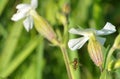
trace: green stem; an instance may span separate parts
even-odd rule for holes
[[[73,67],[72,70],[73,74],[75,79],[81,79],[80,71],[80,67],[78,66],[80,66],[79,59],[77,51],[70,51],[69,49],[69,57],[70,61],[72,61],[73,62],[76,57],[78,60],[78,64],[79,64],[76,69],[76,71]],[[71,66],[74,67],[74,65]]]
[[[106,70],[108,67],[108,65],[111,59],[111,57],[115,49],[114,48],[113,46],[108,53],[106,61],[105,68]]]
[[[72,69],[71,68],[69,59],[66,47],[67,47],[68,35],[68,27],[67,18],[66,16],[66,21],[67,22],[63,23],[64,28],[63,41],[63,45],[62,43],[60,47],[63,55],[63,58],[66,66],[67,72],[69,79],[74,79],[72,72]]]
[[[60,46],[63,56],[66,67],[69,79],[74,79],[73,74],[72,76],[72,71],[69,60],[66,48],[64,47],[66,46]]]
[[[69,79],[74,79],[74,77],[71,66],[70,65],[70,61],[68,55],[67,49],[65,48],[67,48],[68,36],[68,23],[67,16],[64,15],[65,19],[66,19],[64,23],[63,24],[64,28],[63,41],[62,43],[64,43],[60,45],[60,46],[63,56],[64,61],[66,66],[67,72]]]
[[[65,43],[67,46],[68,37],[68,24],[64,24],[64,37],[63,35],[64,39],[63,37],[64,41],[64,45]]]

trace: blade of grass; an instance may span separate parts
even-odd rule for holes
[[[43,55],[44,51],[43,53],[44,47],[44,43],[42,38],[42,36],[39,44],[36,50],[37,51],[31,54],[30,55],[21,65],[21,66],[17,68],[19,69],[15,69],[17,70],[13,73],[12,72],[13,77],[17,79],[21,78],[22,79],[42,79],[43,63],[44,65]],[[20,75],[19,72],[22,72]],[[18,73],[16,75],[14,73]]]
[[[7,32],[1,23],[0,24],[0,35],[2,35],[5,39],[7,36]]]
[[[9,0],[0,0],[0,15],[1,15],[3,11]]]
[[[36,75],[35,72],[36,74],[35,69],[35,64],[33,63],[31,63],[29,67],[25,69],[25,72],[21,78],[22,79],[36,79]]]
[[[35,37],[37,38],[35,38],[28,43],[25,47],[25,49],[21,52],[20,53],[17,57],[16,55],[16,57],[7,67],[3,72],[1,72],[0,76],[4,78],[6,78],[13,72],[14,72],[17,67],[27,58],[38,45],[41,39],[42,38]]]
[[[1,71],[1,69],[4,70],[8,64],[12,57],[17,46],[18,41],[22,32],[23,26],[22,28],[22,24],[19,20],[19,22],[16,22],[12,27],[11,25],[12,28],[10,32],[10,33],[6,39],[3,50],[2,51],[1,56],[1,60],[0,65],[1,63],[0,69]]]
[[[37,75],[36,73],[37,77],[36,75],[37,78],[35,79],[43,79],[42,76],[42,75],[44,64],[45,63],[43,57],[44,49],[44,45],[43,38],[41,38],[41,41],[37,49],[37,55],[36,59],[37,65],[36,64],[37,68],[36,66],[37,71],[36,69],[37,73],[36,71]]]

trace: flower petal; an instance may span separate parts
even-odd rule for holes
[[[30,16],[28,16],[24,21],[23,23],[25,28],[27,31],[28,33],[29,31],[29,30],[33,28],[33,18]]]
[[[86,36],[88,35],[87,30],[91,30],[90,29],[84,30],[71,28],[69,31],[70,33],[75,34]]]
[[[86,43],[89,38],[87,37],[80,37],[82,38],[73,39],[69,40],[68,45],[71,50],[74,50],[79,49]]]
[[[103,29],[101,30],[96,31],[96,34],[99,35],[107,35],[115,32],[116,31],[115,26],[108,22],[107,22]]]
[[[15,7],[18,9],[23,9],[30,6],[29,4],[20,4]]]
[[[104,44],[106,40],[106,38],[100,37],[96,37],[98,41],[99,41],[101,45],[105,45]]]
[[[25,17],[25,16],[22,12],[18,12],[12,16],[11,20],[16,21],[17,21]]]
[[[16,14],[13,15],[11,19],[11,20],[16,21],[20,20],[20,19],[24,18],[24,17],[29,15],[29,11],[31,7],[29,6],[22,8],[21,10],[19,9]]]
[[[32,8],[36,9],[38,6],[38,0],[31,0],[31,4]]]

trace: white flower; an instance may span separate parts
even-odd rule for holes
[[[115,32],[116,31],[115,26],[108,22],[107,22],[105,26],[104,25],[103,29],[99,30],[91,29],[92,28],[83,30],[81,29],[77,29],[71,28],[69,32],[73,34],[81,35],[84,36],[76,39],[73,39],[69,40],[68,45],[71,50],[73,50],[80,49],[90,38],[91,33],[94,33],[95,34],[98,41],[102,44],[104,44],[105,40],[106,39],[98,36],[99,35],[107,35]]]
[[[36,0],[31,0],[31,4],[20,4],[15,7],[18,9],[16,14],[13,15],[11,19],[11,20],[16,21],[20,20],[21,19],[26,17],[26,18],[23,23],[26,30],[29,31],[31,28],[32,30],[33,24],[33,19],[31,15],[30,16],[30,11],[33,10],[35,10],[36,9],[38,5],[38,1]]]

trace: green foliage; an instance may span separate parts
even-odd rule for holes
[[[102,72],[102,74],[100,78],[101,79],[112,79],[110,73],[105,70]]]
[[[47,20],[55,31],[59,40],[62,40],[62,43],[65,43],[65,46],[68,51],[67,53],[69,56],[70,61],[69,62],[72,73],[73,76],[74,74],[74,79],[120,79],[120,63],[119,58],[117,58],[118,54],[113,55],[115,54],[113,54],[117,49],[117,53],[119,52],[119,47],[115,50],[113,45],[115,38],[120,30],[119,23],[120,25],[120,1],[118,0],[65,0],[38,0],[39,2],[37,10],[39,14]],[[67,72],[65,66],[64,59],[59,47],[54,46],[40,35],[35,29],[35,28],[29,31],[31,32],[27,32],[23,26],[22,20],[17,22],[10,21],[12,16],[16,11],[16,8],[15,10],[16,5],[22,2],[30,2],[30,0],[0,0],[0,79],[68,79]],[[98,29],[101,29],[107,21],[108,21],[115,25],[117,29],[118,32],[115,33],[111,35],[107,36],[107,40],[103,48],[104,48],[104,68],[102,74],[99,69],[99,68],[96,67],[88,55],[87,47],[86,44],[80,49],[77,51],[70,51],[67,45],[68,39],[75,37],[75,35],[69,35],[68,37],[68,29],[74,27],[86,28],[90,27]],[[67,20],[63,18],[67,16],[64,16],[63,7],[67,2],[70,6],[70,12],[67,17],[68,24],[65,24],[61,22],[61,16],[63,16],[62,19]],[[73,64],[74,58],[78,59],[78,66],[75,70],[74,68],[74,62]],[[112,64],[109,63],[113,60]],[[111,68],[109,71],[109,67]]]

